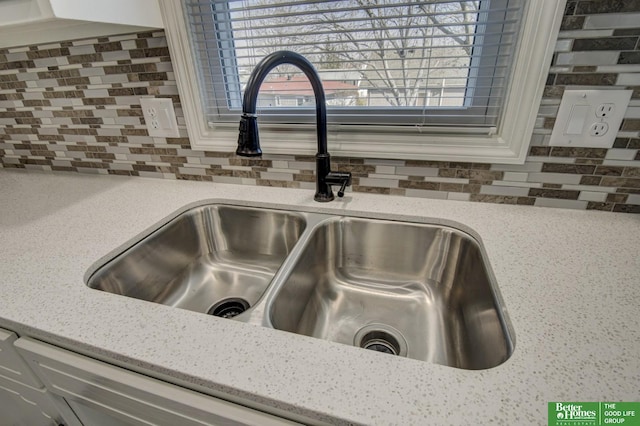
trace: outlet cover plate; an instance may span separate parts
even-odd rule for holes
[[[632,90],[565,90],[556,119],[550,141],[550,146],[567,146],[580,147],[611,148],[617,135],[632,94]],[[602,106],[606,106],[606,110],[612,112],[603,116],[600,110]],[[606,128],[605,132],[592,131],[595,128]]]
[[[172,100],[167,98],[140,98],[141,107],[149,135],[153,137],[179,137],[179,131]]]

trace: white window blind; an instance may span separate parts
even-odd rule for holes
[[[206,120],[211,123],[238,122],[244,86],[255,65],[266,55],[278,50],[292,50],[306,56],[320,73],[327,99],[329,124],[368,124],[444,128],[473,133],[490,133],[499,123],[518,35],[522,5],[520,0],[446,1],[377,0],[184,0],[183,4],[197,66]],[[261,87],[258,103],[258,114],[261,122],[306,123],[315,122],[313,90],[304,75],[293,66],[282,65],[272,71]]]

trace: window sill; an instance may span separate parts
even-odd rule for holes
[[[328,125],[328,149],[332,156],[364,158],[404,159],[414,159],[440,161],[491,162],[514,164],[524,161],[500,136],[478,135],[438,135],[396,130],[392,127],[368,129],[364,125],[354,129],[345,130],[339,126]],[[260,125],[260,140],[264,154],[303,155],[315,155],[317,144],[315,126],[309,125]],[[227,124],[204,130],[195,137],[191,129],[190,136],[192,148],[196,150],[211,151],[234,152],[237,146],[238,128],[237,124]]]

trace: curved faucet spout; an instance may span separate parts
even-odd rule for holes
[[[267,56],[256,66],[251,75],[246,86],[243,101],[243,115],[256,115],[258,94],[261,85],[270,71],[277,66],[283,64],[289,64],[294,65],[300,69],[310,81],[315,96],[316,112],[316,120],[318,143],[318,153],[327,153],[327,130],[326,107],[325,95],[319,75],[312,64],[303,56],[297,53],[288,51],[277,51]]]
[[[240,123],[238,140],[237,155],[250,157],[263,155],[260,147],[257,120],[257,100],[260,87],[269,72],[277,66],[285,63],[296,66],[306,75],[310,82],[314,92],[316,104],[317,147],[316,162],[316,201],[331,201],[334,197],[330,185],[340,185],[339,197],[343,195],[345,186],[351,185],[351,173],[332,172],[330,168],[330,158],[327,147],[327,127],[325,95],[320,77],[311,63],[304,57],[297,53],[289,51],[278,51],[267,56],[255,67],[246,85],[243,101],[243,110]]]

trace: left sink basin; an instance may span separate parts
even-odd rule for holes
[[[257,303],[281,265],[304,231],[306,224],[304,216],[294,213],[268,209],[216,204],[196,207],[182,213],[115,256],[92,274],[87,283],[89,287],[107,292],[228,318],[238,315]]]

